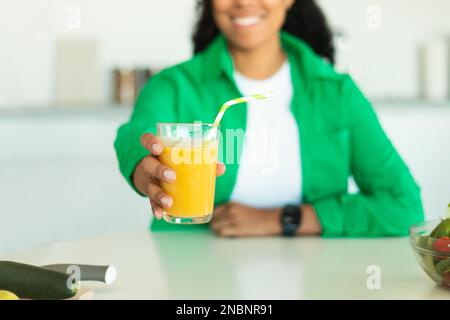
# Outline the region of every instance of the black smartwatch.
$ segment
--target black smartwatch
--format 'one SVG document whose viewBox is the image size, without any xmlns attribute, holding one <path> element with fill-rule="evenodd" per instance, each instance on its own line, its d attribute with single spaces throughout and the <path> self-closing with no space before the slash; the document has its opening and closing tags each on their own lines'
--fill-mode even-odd
<svg viewBox="0 0 450 320">
<path fill-rule="evenodd" d="M 296 233 L 301 223 L 302 219 L 302 213 L 301 209 L 299 205 L 287 205 L 282 208 L 281 214 L 282 236 L 294 236 Z"/>
</svg>

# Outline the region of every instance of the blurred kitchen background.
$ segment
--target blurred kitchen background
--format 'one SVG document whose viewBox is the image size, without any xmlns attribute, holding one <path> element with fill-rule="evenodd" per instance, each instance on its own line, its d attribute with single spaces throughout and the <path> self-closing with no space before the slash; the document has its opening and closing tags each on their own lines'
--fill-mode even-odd
<svg viewBox="0 0 450 320">
<path fill-rule="evenodd" d="M 190 39 L 195 13 L 195 0 L 130 0 L 126 1 L 86 0 L 20 0 L 12 1 L 0 0 L 0 252 L 22 249 L 50 242 L 115 232 L 125 232 L 146 228 L 150 219 L 149 201 L 135 195 L 119 174 L 113 146 L 116 128 L 128 118 L 135 98 L 144 82 L 160 69 L 189 58 L 192 50 Z M 320 0 L 321 4 L 334 30 L 337 50 L 337 69 L 351 74 L 372 101 L 387 132 L 412 170 L 421 187 L 427 218 L 437 218 L 443 215 L 450 198 L 450 18 L 450 0 Z"/>
</svg>

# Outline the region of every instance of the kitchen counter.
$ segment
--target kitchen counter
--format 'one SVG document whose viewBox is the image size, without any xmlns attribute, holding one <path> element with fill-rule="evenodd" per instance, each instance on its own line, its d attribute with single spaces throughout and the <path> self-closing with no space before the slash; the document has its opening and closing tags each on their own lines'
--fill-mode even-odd
<svg viewBox="0 0 450 320">
<path fill-rule="evenodd" d="M 117 280 L 111 286 L 87 281 L 84 285 L 94 289 L 94 298 L 99 299 L 450 299 L 450 291 L 436 286 L 420 268 L 415 259 L 407 238 L 355 239 L 287 238 L 262 238 L 222 239 L 207 232 L 193 233 L 153 233 L 140 232 L 92 238 L 69 242 L 63 242 L 37 248 L 29 251 L 0 256 L 0 260 L 11 260 L 38 265 L 58 263 L 114 264 L 118 272 Z M 380 289 L 369 289 L 366 282 L 374 276 L 373 270 L 380 274 Z"/>
</svg>

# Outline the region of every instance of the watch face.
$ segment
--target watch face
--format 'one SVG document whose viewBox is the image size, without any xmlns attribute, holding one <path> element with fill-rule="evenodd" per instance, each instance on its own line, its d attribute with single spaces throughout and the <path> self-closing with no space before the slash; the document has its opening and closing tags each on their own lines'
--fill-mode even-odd
<svg viewBox="0 0 450 320">
<path fill-rule="evenodd" d="M 290 223 L 290 224 L 294 223 L 294 218 L 291 216 L 285 216 L 284 222 L 286 223 Z"/>
</svg>

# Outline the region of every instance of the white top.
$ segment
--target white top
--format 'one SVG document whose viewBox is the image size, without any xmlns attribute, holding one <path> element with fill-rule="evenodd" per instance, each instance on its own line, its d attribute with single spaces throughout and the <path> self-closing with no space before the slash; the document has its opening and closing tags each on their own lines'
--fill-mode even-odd
<svg viewBox="0 0 450 320">
<path fill-rule="evenodd" d="M 301 198 L 301 170 L 299 130 L 293 115 L 290 110 L 293 89 L 290 73 L 290 64 L 286 61 L 280 69 L 270 78 L 263 80 L 256 80 L 250 79 L 235 71 L 235 81 L 242 94 L 248 95 L 273 91 L 274 95 L 270 99 L 257 101 L 248 103 L 247 114 L 247 126 L 236 184 L 230 199 L 250 206 L 263 208 L 278 207 L 288 204 L 300 204 Z"/>
</svg>

